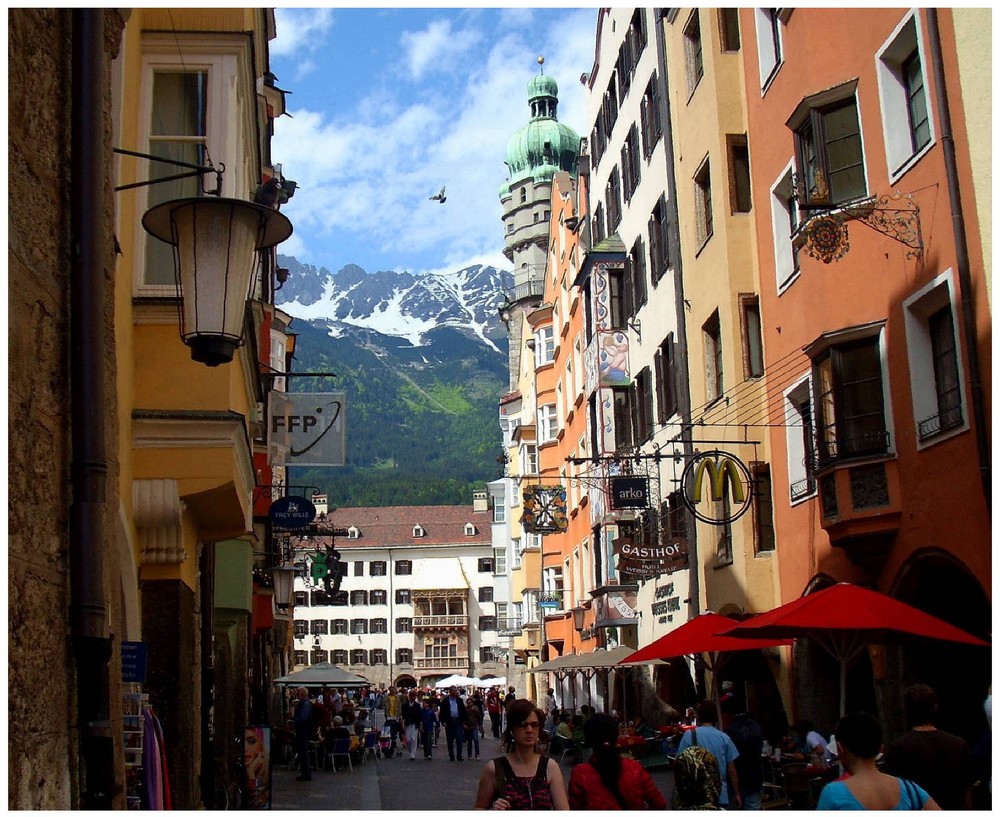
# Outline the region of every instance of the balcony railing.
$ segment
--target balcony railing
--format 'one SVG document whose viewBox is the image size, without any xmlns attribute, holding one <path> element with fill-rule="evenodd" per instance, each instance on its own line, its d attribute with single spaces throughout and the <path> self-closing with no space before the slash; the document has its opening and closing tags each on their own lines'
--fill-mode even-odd
<svg viewBox="0 0 1000 817">
<path fill-rule="evenodd" d="M 468 668 L 469 664 L 469 656 L 451 656 L 449 657 L 415 657 L 413 661 L 413 665 L 415 669 L 431 670 L 438 669 L 445 669 Z"/>
<path fill-rule="evenodd" d="M 469 619 L 468 615 L 432 615 L 430 616 L 417 616 L 413 618 L 413 627 L 467 627 Z"/>
<path fill-rule="evenodd" d="M 504 292 L 507 304 L 515 304 L 526 299 L 540 297 L 544 294 L 544 278 L 537 278 L 523 282 Z"/>
<path fill-rule="evenodd" d="M 522 626 L 522 620 L 519 618 L 509 618 L 507 619 L 498 619 L 496 623 L 497 627 L 498 636 L 516 636 L 521 634 Z"/>
</svg>

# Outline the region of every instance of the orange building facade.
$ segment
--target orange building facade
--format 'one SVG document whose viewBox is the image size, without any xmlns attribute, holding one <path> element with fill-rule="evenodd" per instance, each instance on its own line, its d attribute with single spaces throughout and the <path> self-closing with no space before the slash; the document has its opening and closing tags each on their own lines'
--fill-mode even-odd
<svg viewBox="0 0 1000 817">
<path fill-rule="evenodd" d="M 741 9 L 751 174 L 760 274 L 780 592 L 783 603 L 841 580 L 867 585 L 987 638 L 991 627 L 990 443 L 991 439 L 991 321 L 964 113 L 951 10 Z M 879 710 L 890 724 L 899 719 L 899 690 L 917 679 L 934 684 L 942 698 L 940 726 L 970 738 L 978 734 L 990 673 L 988 652 L 928 641 L 917 645 L 871 648 L 848 675 L 848 709 Z M 822 651 L 803 643 L 792 652 L 792 700 L 799 716 L 832 727 L 836 675 Z"/>
</svg>

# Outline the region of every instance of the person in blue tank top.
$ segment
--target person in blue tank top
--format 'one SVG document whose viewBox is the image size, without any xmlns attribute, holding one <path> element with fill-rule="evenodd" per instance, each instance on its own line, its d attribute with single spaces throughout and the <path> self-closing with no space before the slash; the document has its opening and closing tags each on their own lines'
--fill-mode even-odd
<svg viewBox="0 0 1000 817">
<path fill-rule="evenodd" d="M 940 810 L 940 806 L 919 786 L 911 781 L 882 773 L 875 764 L 882 744 L 882 729 L 878 719 L 866 712 L 853 712 L 842 717 L 835 730 L 839 760 L 850 775 L 844 779 L 829 783 L 822 789 L 816 810 Z"/>
</svg>

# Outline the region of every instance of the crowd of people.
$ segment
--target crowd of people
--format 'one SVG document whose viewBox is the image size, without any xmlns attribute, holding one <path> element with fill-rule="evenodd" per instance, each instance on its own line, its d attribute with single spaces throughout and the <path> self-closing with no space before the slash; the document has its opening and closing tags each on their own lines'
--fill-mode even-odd
<svg viewBox="0 0 1000 817">
<path fill-rule="evenodd" d="M 989 808 L 991 803 L 990 762 L 991 732 L 970 749 L 963 739 L 936 728 L 937 698 L 932 688 L 918 683 L 905 690 L 904 701 L 909 731 L 886 744 L 880 722 L 871 714 L 856 712 L 842 717 L 828 739 L 810 721 L 799 721 L 781 740 L 767 741 L 760 721 L 740 708 L 731 693 L 688 709 L 680 722 L 655 728 L 638 717 L 624 723 L 585 704 L 577 710 L 560 709 L 550 688 L 540 704 L 516 697 L 514 687 L 384 690 L 364 689 L 348 693 L 325 688 L 311 701 L 305 688 L 297 689 L 290 715 L 301 771 L 298 780 L 310 780 L 309 742 L 369 733 L 380 721 L 383 733 L 391 732 L 393 756 L 431 760 L 442 739 L 450 762 L 480 761 L 488 721 L 491 736 L 500 740 L 502 755 L 484 758 L 474 808 L 491 810 L 558 809 L 604 810 L 666 808 L 666 801 L 644 766 L 632 756 L 634 746 L 654 745 L 669 753 L 674 775 L 673 809 L 757 810 L 767 806 L 768 779 L 791 790 L 796 777 L 808 783 L 809 800 L 791 805 L 822 810 L 947 809 Z M 565 779 L 560 762 L 567 747 L 573 748 L 570 778 Z M 983 707 L 991 729 L 991 699 Z"/>
</svg>

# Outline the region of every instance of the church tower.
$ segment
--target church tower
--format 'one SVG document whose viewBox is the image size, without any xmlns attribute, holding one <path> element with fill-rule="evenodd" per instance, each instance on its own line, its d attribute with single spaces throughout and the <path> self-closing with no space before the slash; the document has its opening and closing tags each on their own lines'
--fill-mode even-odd
<svg viewBox="0 0 1000 817">
<path fill-rule="evenodd" d="M 515 391 L 519 372 L 521 343 L 521 315 L 539 305 L 542 295 L 548 240 L 551 203 L 551 187 L 554 174 L 561 170 L 576 176 L 581 137 L 571 128 L 557 121 L 558 89 L 556 81 L 540 72 L 527 84 L 530 121 L 513 134 L 508 143 L 506 163 L 510 176 L 499 190 L 505 234 L 504 253 L 514 267 L 514 285 L 500 311 L 509 331 L 509 367 L 510 391 Z M 545 61 L 539 56 L 539 65 Z"/>
</svg>

